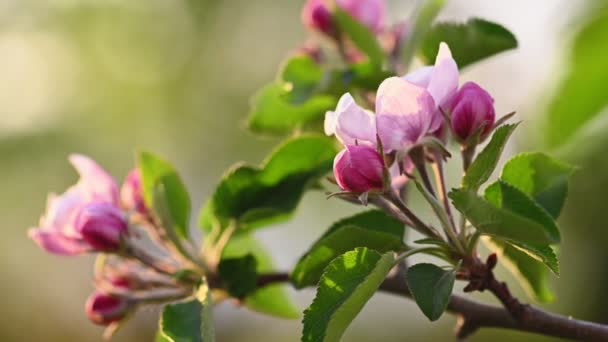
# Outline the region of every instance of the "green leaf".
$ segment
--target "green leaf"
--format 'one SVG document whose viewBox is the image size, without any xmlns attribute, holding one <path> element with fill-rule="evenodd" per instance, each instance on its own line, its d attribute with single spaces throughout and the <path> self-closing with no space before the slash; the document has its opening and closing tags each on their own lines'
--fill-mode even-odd
<svg viewBox="0 0 608 342">
<path fill-rule="evenodd" d="M 405 227 L 402 223 L 381 211 L 377 210 L 370 210 L 339 221 L 332 225 L 329 229 L 299 260 L 290 276 L 293 284 L 297 289 L 317 284 L 322 275 L 325 268 L 336 257 L 357 247 L 366 247 L 382 253 L 390 251 L 397 251 L 404 248 L 403 239 Z"/>
<path fill-rule="evenodd" d="M 334 156 L 337 152 L 333 140 L 323 136 L 299 136 L 290 139 L 273 152 L 260 168 L 244 165 L 238 165 L 234 167 L 223 177 L 211 198 L 202 209 L 199 221 L 201 226 L 208 231 L 214 226 L 223 230 L 232 224 L 236 224 L 236 235 L 258 227 L 285 220 L 290 217 L 297 206 L 303 194 L 310 186 L 331 170 Z"/>
<path fill-rule="evenodd" d="M 311 96 L 305 100 L 297 96 L 292 95 L 290 87 L 279 83 L 272 83 L 264 87 L 255 94 L 251 101 L 251 111 L 248 118 L 248 128 L 257 133 L 262 133 L 276 135 L 280 135 L 290 133 L 294 130 L 316 125 L 320 128 L 326 111 L 334 108 L 337 100 L 334 96 L 321 94 Z M 299 101 L 296 103 L 291 103 L 295 99 Z M 301 87 L 297 90 L 301 91 Z"/>
<path fill-rule="evenodd" d="M 403 64 L 406 68 L 409 67 L 414 56 L 423 42 L 430 28 L 432 23 L 445 4 L 447 0 L 423 0 L 415 12 L 410 22 L 414 23 L 413 26 L 412 33 L 407 38 L 403 45 L 401 53 Z"/>
<path fill-rule="evenodd" d="M 285 95 L 288 96 L 290 103 L 297 104 L 305 102 L 314 92 L 322 80 L 324 73 L 320 66 L 309 56 L 301 55 L 292 57 L 286 61 L 281 71 L 281 80 L 286 86 L 286 88 L 291 90 Z"/>
<path fill-rule="evenodd" d="M 445 270 L 435 265 L 426 263 L 421 263 L 413 266 L 408 269 L 406 276 L 408 287 L 415 301 L 426 317 L 433 321 L 439 319 L 447 307 L 453 288 L 455 280 L 455 270 Z"/>
<path fill-rule="evenodd" d="M 256 259 L 251 253 L 244 256 L 235 258 L 222 258 L 218 266 L 218 272 L 222 281 L 231 295 L 237 298 L 242 298 L 256 289 L 257 273 L 256 271 L 257 263 Z"/>
<path fill-rule="evenodd" d="M 341 31 L 345 33 L 357 47 L 361 51 L 366 54 L 371 62 L 376 65 L 381 66 L 384 60 L 384 52 L 376 38 L 375 34 L 343 10 L 337 7 L 334 12 L 334 17 Z"/>
<path fill-rule="evenodd" d="M 557 267 L 557 258 L 550 247 L 544 251 L 545 257 L 545 262 L 540 262 L 534 257 L 529 254 L 530 247 L 525 250 L 520 249 L 514 245 L 497 239 L 489 238 L 483 240 L 490 250 L 498 254 L 500 262 L 504 264 L 510 272 L 514 275 L 528 295 L 532 298 L 540 302 L 550 302 L 554 300 L 554 295 L 549 287 L 548 274 L 548 270 L 543 264 L 553 264 L 552 269 Z M 554 261 L 547 261 L 547 259 L 553 259 Z"/>
<path fill-rule="evenodd" d="M 348 326 L 379 287 L 394 264 L 394 257 L 392 252 L 384 254 L 365 248 L 357 248 L 338 257 L 331 262 L 326 269 L 320 281 L 315 298 L 312 303 L 304 312 L 302 342 L 330 342 L 339 341 L 342 335 Z"/>
<path fill-rule="evenodd" d="M 542 153 L 523 153 L 514 157 L 504 165 L 500 178 L 530 196 L 549 213 L 554 218 L 558 217 L 565 202 L 568 191 L 568 181 L 575 168 L 552 158 Z"/>
<path fill-rule="evenodd" d="M 479 196 L 473 190 L 455 189 L 448 194 L 454 205 L 471 223 L 477 230 L 484 234 L 510 240 L 515 242 L 539 245 L 544 245 L 559 242 L 559 236 L 555 236 L 553 232 L 549 231 L 541 224 L 535 221 L 503 208 L 499 208 L 495 206 Z"/>
<path fill-rule="evenodd" d="M 203 282 L 196 298 L 182 302 L 167 304 L 164 308 L 159 323 L 160 336 L 162 337 L 161 341 L 178 342 L 210 342 L 215 341 L 213 323 L 211 316 L 212 305 L 210 301 L 208 287 Z"/>
<path fill-rule="evenodd" d="M 181 179 L 173 167 L 169 163 L 149 152 L 141 152 L 138 158 L 138 167 L 141 173 L 142 179 L 142 189 L 145 202 L 148 207 L 153 209 L 159 215 L 164 227 L 168 230 L 173 227 L 173 230 L 168 232 L 170 235 L 174 232 L 180 237 L 184 239 L 188 239 L 188 226 L 191 207 L 190 199 L 185 186 Z"/>
<path fill-rule="evenodd" d="M 475 191 L 485 182 L 489 179 L 497 164 L 508 139 L 517 126 L 519 124 L 508 124 L 497 128 L 490 141 L 484 149 L 478 155 L 470 166 L 462 180 L 462 185 L 464 188 L 471 189 Z"/>
<path fill-rule="evenodd" d="M 487 188 L 485 194 L 486 199 L 496 207 L 501 208 L 541 224 L 552 239 L 557 242 L 561 239 L 558 227 L 550 214 L 526 194 L 522 192 L 515 187 L 501 179 Z"/>
<path fill-rule="evenodd" d="M 263 287 L 247 295 L 244 301 L 244 305 L 250 309 L 262 313 L 282 318 L 293 319 L 300 317 L 300 311 L 292 302 L 287 293 L 283 284 L 276 284 Z M 243 234 L 231 238 L 229 242 L 223 250 L 222 259 L 243 257 L 249 255 L 254 255 L 257 265 L 256 269 L 258 273 L 269 272 L 276 271 L 271 258 L 262 245 L 258 242 L 249 234 Z"/>
<path fill-rule="evenodd" d="M 553 95 L 548 110 L 546 135 L 548 144 L 553 147 L 560 145 L 570 140 L 577 132 L 581 132 L 593 122 L 592 120 L 602 114 L 608 105 L 608 98 L 605 94 L 605 86 L 608 82 L 608 65 L 605 58 L 608 53 L 608 46 L 605 41 L 608 36 L 608 7 L 595 11 L 593 16 L 578 31 L 574 39 L 572 48 L 565 49 L 569 54 L 566 72 Z"/>
<path fill-rule="evenodd" d="M 439 45 L 442 42 L 447 43 L 457 64 L 461 69 L 469 65 L 504 51 L 516 48 L 518 44 L 514 35 L 507 29 L 496 23 L 477 18 L 473 18 L 464 23 L 455 23 L 449 22 L 439 23 L 433 26 L 426 35 L 421 47 L 421 53 L 424 61 L 428 64 L 432 64 L 438 51 Z"/>
</svg>

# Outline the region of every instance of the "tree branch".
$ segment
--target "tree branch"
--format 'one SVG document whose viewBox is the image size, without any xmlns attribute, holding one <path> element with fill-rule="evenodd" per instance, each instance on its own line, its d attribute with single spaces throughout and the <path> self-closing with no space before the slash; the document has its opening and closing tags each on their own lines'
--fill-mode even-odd
<svg viewBox="0 0 608 342">
<path fill-rule="evenodd" d="M 608 341 L 608 326 L 551 313 L 529 305 L 522 305 L 524 309 L 520 318 L 516 321 L 508 310 L 502 307 L 485 304 L 457 295 L 452 295 L 449 302 L 447 311 L 457 316 L 457 325 L 456 334 L 459 339 L 464 339 L 481 328 L 500 328 L 540 334 L 544 335 L 581 341 Z M 398 268 L 397 272 L 387 277 L 380 287 L 382 291 L 409 298 L 412 298 L 404 278 L 404 272 L 403 268 Z M 271 273 L 269 274 L 261 274 L 258 279 L 258 286 L 265 286 L 275 283 L 288 282 L 289 277 L 287 273 Z"/>
</svg>

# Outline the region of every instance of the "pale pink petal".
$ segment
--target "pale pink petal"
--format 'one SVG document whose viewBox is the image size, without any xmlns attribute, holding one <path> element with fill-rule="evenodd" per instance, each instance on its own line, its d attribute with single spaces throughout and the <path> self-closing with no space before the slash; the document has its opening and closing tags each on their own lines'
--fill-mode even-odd
<svg viewBox="0 0 608 342">
<path fill-rule="evenodd" d="M 48 252 L 53 254 L 66 256 L 82 254 L 90 250 L 89 246 L 82 240 L 66 237 L 58 232 L 46 229 L 33 228 L 28 231 L 28 236 L 32 239 L 43 249 Z"/>
<path fill-rule="evenodd" d="M 444 106 L 449 99 L 456 93 L 458 87 L 459 77 L 458 68 L 456 63 L 452 56 L 448 45 L 442 42 L 440 45 L 438 54 L 436 58 L 435 65 L 427 88 L 438 106 Z"/>
<path fill-rule="evenodd" d="M 335 134 L 342 143 L 351 145 L 360 144 L 375 145 L 376 135 L 375 119 L 373 115 L 357 105 L 350 94 L 346 93 L 341 98 L 337 106 L 337 110 L 333 115 L 331 114 L 325 119 L 330 121 L 326 123 L 326 132 L 331 130 L 331 120 L 335 119 Z"/>
<path fill-rule="evenodd" d="M 336 131 L 337 119 L 337 113 L 333 111 L 327 111 L 325 116 L 324 125 L 324 130 L 325 134 L 329 136 L 334 135 Z"/>
<path fill-rule="evenodd" d="M 421 87 L 425 88 L 429 87 L 428 86 L 433 72 L 434 66 L 426 66 L 418 69 L 402 77 L 403 79 Z"/>
<path fill-rule="evenodd" d="M 427 133 L 428 133 L 429 121 L 421 115 L 408 115 L 404 116 L 396 115 L 378 115 L 376 119 L 378 134 L 382 142 L 385 152 L 389 152 L 395 150 L 399 150 L 407 146 L 416 142 Z"/>
<path fill-rule="evenodd" d="M 87 200 L 78 187 L 73 186 L 60 196 L 50 194 L 47 200 L 47 207 L 46 212 L 40 222 L 41 226 L 48 228 L 46 229 L 57 231 L 66 236 L 77 238 L 81 235 L 74 230 L 74 223 L 79 210 L 87 201 Z"/>
<path fill-rule="evenodd" d="M 93 160 L 83 155 L 77 154 L 73 154 L 69 156 L 69 160 L 80 175 L 80 179 L 77 186 L 82 188 L 84 192 L 90 196 L 90 200 L 103 201 L 118 205 L 119 201 L 119 192 L 117 184 L 110 174 L 109 174 Z"/>
<path fill-rule="evenodd" d="M 423 88 L 397 77 L 390 77 L 382 82 L 378 89 L 376 100 L 376 114 L 379 115 L 385 114 L 407 116 L 422 113 L 430 113 L 435 110 L 435 105 L 432 96 Z"/>
</svg>

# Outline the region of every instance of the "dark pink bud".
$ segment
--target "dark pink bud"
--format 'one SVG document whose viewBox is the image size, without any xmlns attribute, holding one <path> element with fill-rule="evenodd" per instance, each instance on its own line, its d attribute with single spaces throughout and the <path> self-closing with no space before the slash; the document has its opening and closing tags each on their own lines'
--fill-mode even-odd
<svg viewBox="0 0 608 342">
<path fill-rule="evenodd" d="M 125 179 L 121 189 L 121 200 L 123 204 L 127 209 L 136 211 L 147 216 L 148 210 L 143 197 L 141 174 L 139 169 L 132 169 L 129 173 Z"/>
<path fill-rule="evenodd" d="M 83 239 L 94 249 L 100 251 L 115 251 L 119 249 L 121 245 L 121 237 L 127 230 L 127 222 L 120 209 L 108 203 L 93 203 L 87 205 L 81 209 L 76 221 L 76 230 L 81 234 Z"/>
<path fill-rule="evenodd" d="M 320 31 L 327 34 L 331 34 L 334 30 L 333 25 L 332 13 L 328 7 L 325 0 L 310 0 L 306 2 L 306 3 L 302 11 L 301 17 L 304 25 L 311 29 Z"/>
<path fill-rule="evenodd" d="M 129 312 L 132 308 L 133 305 L 127 299 L 115 296 L 109 295 L 96 291 L 87 300 L 85 306 L 85 310 L 88 317 L 93 323 L 101 325 L 109 325 L 110 323 L 122 320 Z"/>
<path fill-rule="evenodd" d="M 382 189 L 383 185 L 383 175 L 384 161 L 377 151 L 372 147 L 365 145 L 346 145 L 346 148 L 337 155 L 334 160 L 334 175 L 339 186 L 345 191 L 358 192 L 363 192 Z"/>
<path fill-rule="evenodd" d="M 483 140 L 491 130 L 494 123 L 495 117 L 494 100 L 489 93 L 473 82 L 468 82 L 463 85 L 450 102 L 451 122 L 454 133 L 457 139 L 463 142 L 470 138 L 483 125 L 483 129 L 479 140 Z"/>
</svg>

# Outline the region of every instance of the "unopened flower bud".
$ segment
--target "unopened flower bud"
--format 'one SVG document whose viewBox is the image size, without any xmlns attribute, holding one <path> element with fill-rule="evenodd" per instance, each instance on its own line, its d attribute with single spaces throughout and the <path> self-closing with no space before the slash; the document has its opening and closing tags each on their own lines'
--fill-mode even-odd
<svg viewBox="0 0 608 342">
<path fill-rule="evenodd" d="M 81 234 L 83 239 L 94 249 L 100 251 L 115 251 L 119 249 L 121 245 L 121 237 L 127 230 L 127 222 L 121 211 L 116 207 L 107 203 L 91 203 L 82 208 L 76 220 L 76 230 Z"/>
<path fill-rule="evenodd" d="M 85 306 L 85 310 L 88 317 L 93 323 L 101 325 L 109 325 L 110 323 L 122 320 L 129 312 L 132 308 L 133 304 L 125 298 L 123 298 L 106 294 L 96 291 L 87 300 Z"/>
<path fill-rule="evenodd" d="M 146 215 L 149 213 L 143 197 L 142 182 L 140 170 L 136 168 L 130 171 L 125 180 L 122 186 L 120 196 L 121 194 L 121 200 L 123 204 L 127 209 L 136 211 L 141 214 Z"/>
<path fill-rule="evenodd" d="M 384 24 L 385 14 L 385 5 L 384 0 L 335 0 L 335 4 L 341 9 L 374 32 L 379 32 Z M 312 29 L 317 30 L 329 35 L 335 34 L 335 30 L 332 11 L 329 6 L 331 0 L 308 0 L 305 5 L 302 11 L 302 20 L 305 26 Z"/>
<path fill-rule="evenodd" d="M 378 152 L 372 147 L 365 145 L 347 145 L 345 149 L 343 150 L 335 157 L 333 169 L 335 178 L 339 186 L 345 191 L 358 192 L 364 192 L 372 190 L 378 190 L 383 188 L 383 177 L 384 161 Z"/>
<path fill-rule="evenodd" d="M 310 0 L 306 2 L 306 3 L 302 11 L 301 17 L 304 24 L 307 27 L 314 30 L 317 30 L 326 34 L 331 35 L 334 30 L 332 15 L 326 3 L 326 0 Z"/>
<path fill-rule="evenodd" d="M 451 121 L 452 129 L 458 140 L 462 142 L 466 141 L 479 130 L 481 129 L 480 136 L 480 141 L 486 137 L 492 129 L 495 118 L 494 100 L 489 93 L 473 82 L 466 82 L 456 94 L 450 103 Z"/>
</svg>

